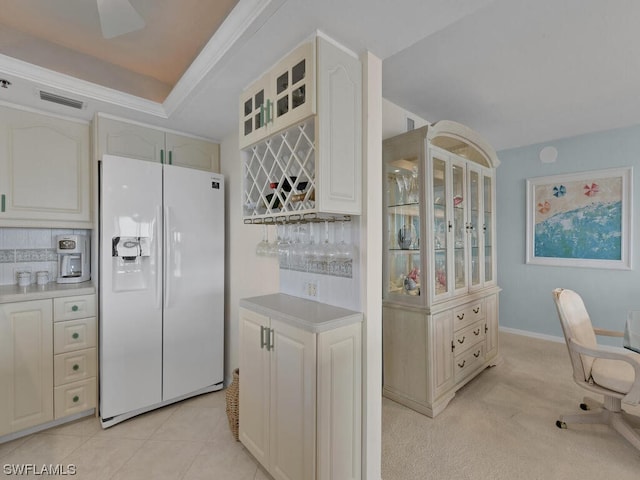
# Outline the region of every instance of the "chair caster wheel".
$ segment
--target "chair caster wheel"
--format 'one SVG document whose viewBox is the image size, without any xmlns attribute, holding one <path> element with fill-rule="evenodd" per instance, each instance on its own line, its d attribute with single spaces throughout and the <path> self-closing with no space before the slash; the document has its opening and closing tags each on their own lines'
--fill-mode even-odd
<svg viewBox="0 0 640 480">
<path fill-rule="evenodd" d="M 556 421 L 556 426 L 561 429 L 567 429 L 567 425 L 566 423 L 559 420 Z"/>
<path fill-rule="evenodd" d="M 581 409 L 585 411 L 590 410 L 589 406 L 585 403 L 582 403 L 579 405 Z"/>
</svg>

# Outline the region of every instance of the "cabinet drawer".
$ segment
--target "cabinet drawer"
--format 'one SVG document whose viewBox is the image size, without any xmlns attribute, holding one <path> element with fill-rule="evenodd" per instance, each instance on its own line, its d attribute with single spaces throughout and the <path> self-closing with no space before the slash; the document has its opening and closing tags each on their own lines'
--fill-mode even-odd
<svg viewBox="0 0 640 480">
<path fill-rule="evenodd" d="M 455 332 L 454 337 L 455 353 L 458 355 L 471 348 L 478 343 L 485 340 L 485 323 L 481 320 L 465 328 L 459 330 Z"/>
<path fill-rule="evenodd" d="M 90 348 L 96 346 L 96 317 L 73 320 L 62 322 L 54 323 L 54 354 L 65 353 Z"/>
<path fill-rule="evenodd" d="M 468 326 L 477 321 L 484 319 L 485 315 L 484 300 L 480 300 L 476 302 L 466 304 L 454 309 L 454 329 L 455 331 Z"/>
<path fill-rule="evenodd" d="M 88 349 L 56 355 L 54 357 L 54 385 L 58 386 L 90 378 L 96 376 L 96 348 L 90 348 Z"/>
<path fill-rule="evenodd" d="M 94 377 L 89 379 L 57 387 L 54 390 L 54 413 L 56 419 L 60 418 L 88 410 L 96 407 L 96 378 Z"/>
<path fill-rule="evenodd" d="M 96 316 L 96 310 L 95 295 L 82 295 L 80 296 L 64 297 L 54 298 L 54 322 Z"/>
<path fill-rule="evenodd" d="M 456 382 L 468 375 L 474 372 L 476 368 L 484 362 L 484 343 L 479 343 L 474 348 L 470 349 L 464 353 L 455 357 L 454 365 L 455 373 L 454 377 Z"/>
</svg>

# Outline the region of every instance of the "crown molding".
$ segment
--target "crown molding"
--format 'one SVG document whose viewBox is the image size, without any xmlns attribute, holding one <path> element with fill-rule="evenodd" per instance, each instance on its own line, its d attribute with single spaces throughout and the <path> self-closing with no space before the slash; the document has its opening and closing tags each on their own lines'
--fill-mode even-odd
<svg viewBox="0 0 640 480">
<path fill-rule="evenodd" d="M 161 104 L 89 82 L 41 67 L 4 55 L 0 54 L 0 72 L 41 85 L 45 89 L 53 89 L 66 95 L 77 95 L 85 98 L 107 103 L 134 110 L 161 118 L 169 118 Z"/>
<path fill-rule="evenodd" d="M 256 21 L 271 4 L 275 4 L 275 9 L 285 0 L 240 0 L 186 71 L 165 100 L 163 105 L 167 115 L 173 114 L 205 77 L 249 29 L 251 25 Z"/>
</svg>

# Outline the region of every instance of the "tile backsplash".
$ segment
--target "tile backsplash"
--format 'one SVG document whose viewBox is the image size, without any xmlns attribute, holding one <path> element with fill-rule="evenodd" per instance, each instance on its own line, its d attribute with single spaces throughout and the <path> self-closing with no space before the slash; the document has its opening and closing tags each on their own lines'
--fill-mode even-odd
<svg viewBox="0 0 640 480">
<path fill-rule="evenodd" d="M 70 234 L 83 234 L 90 235 L 90 230 L 52 229 L 42 228 L 0 228 L 0 285 L 9 285 L 17 283 L 17 272 L 26 271 L 31 273 L 31 282 L 35 283 L 35 276 L 37 271 L 48 271 L 50 281 L 56 281 L 57 259 L 55 241 L 57 235 Z"/>
</svg>

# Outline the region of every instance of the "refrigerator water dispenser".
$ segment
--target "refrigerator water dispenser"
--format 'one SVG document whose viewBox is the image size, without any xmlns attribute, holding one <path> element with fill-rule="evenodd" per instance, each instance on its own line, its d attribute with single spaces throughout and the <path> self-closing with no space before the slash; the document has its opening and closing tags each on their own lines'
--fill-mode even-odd
<svg viewBox="0 0 640 480">
<path fill-rule="evenodd" d="M 143 290 L 148 288 L 150 282 L 152 265 L 151 248 L 151 239 L 148 237 L 132 237 L 118 236 L 112 238 L 113 278 L 113 291 Z"/>
</svg>

